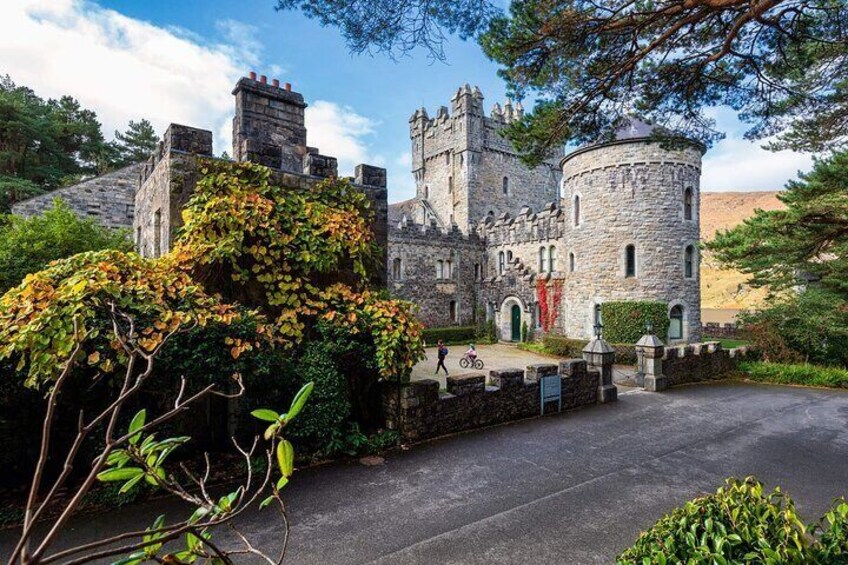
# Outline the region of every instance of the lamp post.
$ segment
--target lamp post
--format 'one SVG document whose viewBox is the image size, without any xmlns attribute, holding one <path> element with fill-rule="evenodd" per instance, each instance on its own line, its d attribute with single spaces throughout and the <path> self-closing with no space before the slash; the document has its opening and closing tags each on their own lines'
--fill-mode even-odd
<svg viewBox="0 0 848 565">
<path fill-rule="evenodd" d="M 601 338 L 603 326 L 600 322 L 593 326 L 596 337 L 590 341 L 582 351 L 583 357 L 587 364 L 598 369 L 599 374 L 598 401 L 602 403 L 611 402 L 617 400 L 617 390 L 616 386 L 612 384 L 612 369 L 615 359 L 615 350 Z"/>
</svg>

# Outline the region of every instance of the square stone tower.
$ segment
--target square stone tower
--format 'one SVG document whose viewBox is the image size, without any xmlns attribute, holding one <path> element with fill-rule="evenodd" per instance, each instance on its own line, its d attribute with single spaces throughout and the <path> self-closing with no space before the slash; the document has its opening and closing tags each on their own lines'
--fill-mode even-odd
<svg viewBox="0 0 848 565">
<path fill-rule="evenodd" d="M 417 189 L 417 198 L 422 205 L 413 221 L 427 225 L 434 221 L 448 231 L 455 224 L 462 233 L 471 234 L 479 222 L 488 215 L 498 216 L 506 211 L 515 216 L 525 205 L 538 209 L 557 198 L 561 173 L 558 163 L 559 154 L 532 169 L 525 166 L 503 133 L 504 127 L 523 116 L 523 110 L 519 104 L 494 105 L 489 116 L 485 115 L 483 104 L 484 97 L 479 88 L 466 85 L 457 90 L 451 100 L 451 108 L 441 107 L 434 118 L 430 118 L 425 108 L 418 109 L 410 119 L 412 167 Z"/>
</svg>

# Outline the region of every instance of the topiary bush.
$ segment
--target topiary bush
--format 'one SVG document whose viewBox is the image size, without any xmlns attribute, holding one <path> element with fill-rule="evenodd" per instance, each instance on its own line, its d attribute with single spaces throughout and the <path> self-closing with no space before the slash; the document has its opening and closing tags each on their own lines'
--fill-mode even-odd
<svg viewBox="0 0 848 565">
<path fill-rule="evenodd" d="M 656 301 L 612 301 L 601 304 L 601 314 L 603 326 L 603 337 L 607 342 L 614 343 L 635 344 L 646 332 L 646 323 L 649 319 L 653 326 L 653 333 L 663 338 L 667 335 L 669 326 L 668 309 L 668 303 Z"/>
<path fill-rule="evenodd" d="M 762 484 L 751 476 L 744 480 L 728 479 L 725 486 L 718 489 L 715 494 L 699 497 L 672 511 L 639 537 L 636 544 L 618 556 L 617 565 L 670 564 L 684 563 L 691 565 L 770 563 L 834 565 L 848 561 L 848 503 L 843 498 L 835 502 L 833 508 L 818 524 L 806 527 L 796 512 L 793 500 L 778 488 L 767 494 Z M 813 536 L 822 531 L 819 538 Z"/>
<path fill-rule="evenodd" d="M 475 341 L 477 334 L 477 328 L 472 325 L 467 327 L 455 327 L 427 328 L 423 330 L 422 337 L 428 345 L 434 345 L 440 340 L 447 344 L 467 343 Z"/>
</svg>

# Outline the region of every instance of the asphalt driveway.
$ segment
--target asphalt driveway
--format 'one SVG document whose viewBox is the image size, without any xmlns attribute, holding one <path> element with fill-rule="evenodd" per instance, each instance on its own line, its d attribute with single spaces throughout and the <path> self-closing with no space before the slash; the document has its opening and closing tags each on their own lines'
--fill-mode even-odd
<svg viewBox="0 0 848 565">
<path fill-rule="evenodd" d="M 354 462 L 309 469 L 297 474 L 287 494 L 293 523 L 289 564 L 490 564 L 494 563 L 573 564 L 607 563 L 666 512 L 701 492 L 714 490 L 728 476 L 756 475 L 770 486 L 780 485 L 794 497 L 805 520 L 817 518 L 836 496 L 848 494 L 848 392 L 733 384 L 682 387 L 658 395 L 635 390 L 621 394 L 619 402 L 443 439 L 387 455 L 385 464 L 371 468 Z M 78 520 L 68 535 L 70 542 L 132 524 L 149 524 L 149 517 L 169 509 L 167 503 L 135 507 L 126 512 Z M 279 541 L 278 528 L 267 513 L 253 513 L 245 525 L 263 547 Z"/>
</svg>

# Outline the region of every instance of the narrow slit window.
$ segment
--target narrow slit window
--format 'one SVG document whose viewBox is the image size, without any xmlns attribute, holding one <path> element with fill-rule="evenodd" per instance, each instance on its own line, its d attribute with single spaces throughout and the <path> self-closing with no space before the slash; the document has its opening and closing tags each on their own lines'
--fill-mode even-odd
<svg viewBox="0 0 848 565">
<path fill-rule="evenodd" d="M 636 251 L 634 245 L 628 245 L 625 249 L 625 277 L 631 278 L 636 276 Z"/>
</svg>

